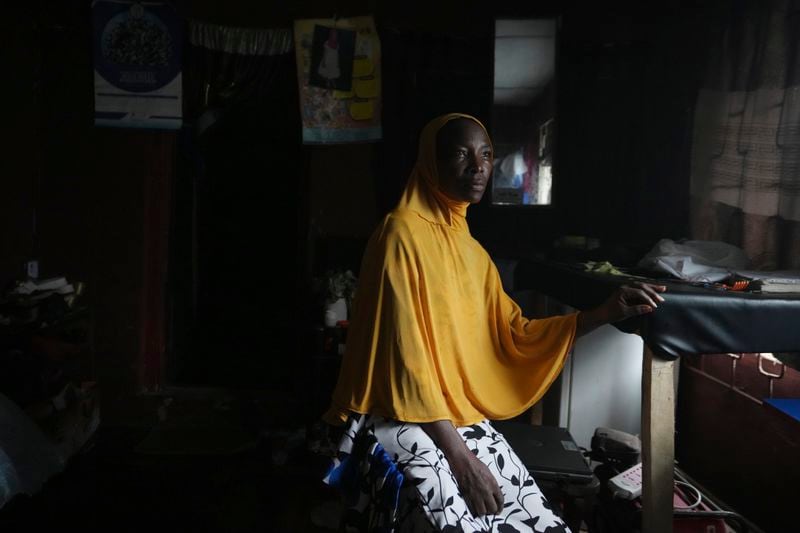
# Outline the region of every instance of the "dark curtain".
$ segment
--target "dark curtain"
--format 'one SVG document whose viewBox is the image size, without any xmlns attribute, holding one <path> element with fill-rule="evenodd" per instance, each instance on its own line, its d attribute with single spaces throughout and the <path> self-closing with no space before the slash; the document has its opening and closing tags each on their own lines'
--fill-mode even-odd
<svg viewBox="0 0 800 533">
<path fill-rule="evenodd" d="M 282 386 L 290 384 L 296 341 L 296 292 L 298 288 L 299 239 L 302 175 L 295 62 L 290 29 L 241 29 L 191 22 L 185 72 L 186 115 L 193 126 L 182 142 L 183 170 L 176 195 L 176 228 L 173 249 L 176 274 L 172 278 L 177 297 L 173 308 L 174 358 L 171 365 L 172 381 L 231 386 Z"/>
</svg>

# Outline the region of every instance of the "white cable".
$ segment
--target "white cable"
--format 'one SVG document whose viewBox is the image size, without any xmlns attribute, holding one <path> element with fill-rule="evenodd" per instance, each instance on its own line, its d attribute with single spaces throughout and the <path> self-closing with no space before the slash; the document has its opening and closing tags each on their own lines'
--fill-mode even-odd
<svg viewBox="0 0 800 533">
<path fill-rule="evenodd" d="M 674 507 L 677 509 L 693 509 L 699 506 L 702 501 L 702 495 L 699 490 L 690 484 L 682 481 L 677 480 L 674 481 L 675 485 L 681 485 L 692 490 L 697 496 L 696 501 L 689 505 L 680 507 Z"/>
</svg>

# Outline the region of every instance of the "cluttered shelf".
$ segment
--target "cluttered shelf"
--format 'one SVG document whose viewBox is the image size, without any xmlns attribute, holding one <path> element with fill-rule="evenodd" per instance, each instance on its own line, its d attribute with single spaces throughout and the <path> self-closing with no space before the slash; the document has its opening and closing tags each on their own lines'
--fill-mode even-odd
<svg viewBox="0 0 800 533">
<path fill-rule="evenodd" d="M 83 284 L 70 284 L 63 276 L 39 281 L 31 280 L 15 283 L 0 300 L 0 368 L 4 377 L 0 379 L 0 391 L 18 404 L 24 409 L 56 395 L 70 382 L 77 384 L 94 381 L 93 319 L 90 307 L 85 301 Z"/>
<path fill-rule="evenodd" d="M 779 355 L 800 352 L 800 331 L 794 325 L 800 304 L 800 276 L 800 272 L 762 272 L 746 270 L 746 263 L 740 261 L 731 266 L 719 259 L 691 255 L 685 250 L 676 251 L 674 246 L 659 255 L 655 252 L 647 255 L 633 268 L 618 267 L 602 261 L 588 262 L 570 262 L 535 259 L 520 260 L 514 272 L 516 286 L 541 292 L 578 309 L 586 309 L 598 305 L 619 285 L 643 281 L 667 285 L 666 299 L 655 313 L 629 319 L 616 325 L 621 331 L 639 334 L 658 357 L 673 359 L 681 355 L 716 354 L 750 352 L 771 352 Z"/>
<path fill-rule="evenodd" d="M 17 494 L 31 494 L 37 491 L 45 481 L 65 467 L 68 461 L 88 443 L 99 425 L 100 415 L 95 393 L 94 348 L 94 322 L 91 308 L 85 300 L 83 283 L 70 284 L 64 277 L 13 282 L 0 298 L 0 423 L 11 430 L 0 434 L 0 484 L 8 489 L 0 494 L 0 508 Z"/>
</svg>

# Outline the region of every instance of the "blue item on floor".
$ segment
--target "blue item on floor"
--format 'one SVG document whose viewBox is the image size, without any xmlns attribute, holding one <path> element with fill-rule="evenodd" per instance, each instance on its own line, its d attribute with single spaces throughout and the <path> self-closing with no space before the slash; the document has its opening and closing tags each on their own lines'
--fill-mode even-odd
<svg viewBox="0 0 800 533">
<path fill-rule="evenodd" d="M 765 403 L 786 414 L 798 421 L 800 421 L 800 399 L 769 398 L 764 400 Z"/>
</svg>

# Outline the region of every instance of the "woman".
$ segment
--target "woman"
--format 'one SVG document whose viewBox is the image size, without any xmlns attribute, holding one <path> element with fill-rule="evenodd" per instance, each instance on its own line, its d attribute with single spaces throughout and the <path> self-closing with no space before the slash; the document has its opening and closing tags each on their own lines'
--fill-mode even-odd
<svg viewBox="0 0 800 533">
<path fill-rule="evenodd" d="M 364 255 L 344 359 L 327 421 L 345 427 L 339 458 L 326 481 L 344 489 L 352 507 L 345 521 L 360 529 L 418 531 L 569 531 L 552 511 L 515 453 L 486 419 L 505 419 L 518 415 L 538 401 L 559 373 L 575 338 L 603 324 L 655 310 L 664 286 L 623 287 L 596 310 L 538 320 L 525 320 L 518 306 L 504 293 L 497 270 L 485 250 L 470 235 L 465 216 L 467 207 L 481 200 L 493 168 L 493 147 L 484 126 L 470 115 L 450 114 L 433 119 L 422 131 L 418 159 L 400 203 L 373 233 Z"/>
</svg>

